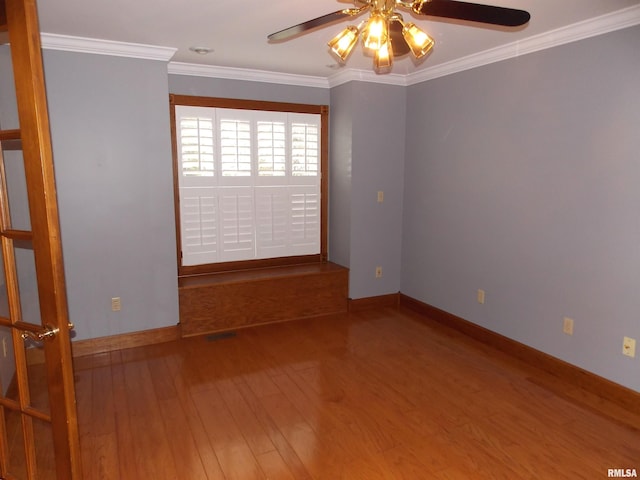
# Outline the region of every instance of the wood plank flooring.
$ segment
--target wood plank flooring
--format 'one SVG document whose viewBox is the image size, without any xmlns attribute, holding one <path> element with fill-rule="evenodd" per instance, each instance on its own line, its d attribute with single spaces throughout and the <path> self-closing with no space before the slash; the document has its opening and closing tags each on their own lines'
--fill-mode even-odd
<svg viewBox="0 0 640 480">
<path fill-rule="evenodd" d="M 211 341 L 201 336 L 158 345 L 77 358 L 75 367 L 83 466 L 86 479 L 214 479 L 237 480 L 266 479 L 306 480 L 449 479 L 606 479 L 609 468 L 640 468 L 640 418 L 585 394 L 562 386 L 554 378 L 439 325 L 421 322 L 416 314 L 403 310 L 383 309 L 239 330 L 236 337 Z"/>
</svg>

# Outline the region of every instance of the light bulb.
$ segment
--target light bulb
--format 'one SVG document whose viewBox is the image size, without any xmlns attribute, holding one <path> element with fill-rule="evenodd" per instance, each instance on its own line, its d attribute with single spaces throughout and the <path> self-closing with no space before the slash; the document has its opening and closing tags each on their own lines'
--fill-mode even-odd
<svg viewBox="0 0 640 480">
<path fill-rule="evenodd" d="M 380 49 L 385 42 L 386 44 L 388 37 L 388 29 L 387 20 L 382 14 L 372 14 L 365 28 L 365 32 L 363 40 L 364 47 L 369 49 L 376 50 Z"/>
</svg>

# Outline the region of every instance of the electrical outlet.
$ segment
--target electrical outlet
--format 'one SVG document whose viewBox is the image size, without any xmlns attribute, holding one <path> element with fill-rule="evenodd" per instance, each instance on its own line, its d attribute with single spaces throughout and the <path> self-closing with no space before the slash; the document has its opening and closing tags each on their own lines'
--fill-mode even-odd
<svg viewBox="0 0 640 480">
<path fill-rule="evenodd" d="M 573 319 L 568 317 L 564 317 L 563 320 L 563 332 L 568 335 L 573 335 L 574 324 L 574 320 Z"/>
<path fill-rule="evenodd" d="M 382 276 L 382 268 L 381 266 L 377 266 L 375 270 L 375 277 L 377 278 L 381 278 Z"/>
<path fill-rule="evenodd" d="M 625 355 L 633 358 L 635 355 L 636 340 L 632 338 L 628 337 L 624 337 L 623 342 L 623 346 L 622 353 Z"/>
<path fill-rule="evenodd" d="M 478 289 L 477 292 L 477 302 L 480 304 L 484 304 L 485 302 L 485 291 L 481 289 Z"/>
<path fill-rule="evenodd" d="M 379 203 L 383 203 L 384 201 L 384 192 L 382 191 L 378 191 L 377 194 L 377 202 Z"/>
<path fill-rule="evenodd" d="M 112 311 L 120 311 L 121 309 L 121 301 L 120 297 L 113 297 L 111 300 L 111 305 Z"/>
</svg>

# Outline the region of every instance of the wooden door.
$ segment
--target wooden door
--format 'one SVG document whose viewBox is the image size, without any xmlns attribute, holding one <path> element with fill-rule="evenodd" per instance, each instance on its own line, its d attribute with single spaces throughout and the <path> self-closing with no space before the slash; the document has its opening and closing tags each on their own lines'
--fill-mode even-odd
<svg viewBox="0 0 640 480">
<path fill-rule="evenodd" d="M 0 31 L 8 32 L 15 87 L 18 128 L 0 130 L 0 241 L 1 245 L 0 268 L 0 479 L 41 479 L 72 480 L 81 478 L 79 445 L 70 338 L 59 224 L 38 22 L 35 0 L 0 0 Z"/>
</svg>

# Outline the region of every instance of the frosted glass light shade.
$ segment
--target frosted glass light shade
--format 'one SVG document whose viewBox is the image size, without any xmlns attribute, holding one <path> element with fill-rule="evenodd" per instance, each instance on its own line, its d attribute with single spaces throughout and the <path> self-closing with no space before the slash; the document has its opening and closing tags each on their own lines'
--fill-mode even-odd
<svg viewBox="0 0 640 480">
<path fill-rule="evenodd" d="M 372 14 L 365 28 L 363 43 L 365 48 L 371 49 L 376 51 L 380 49 L 384 43 L 386 43 L 388 39 L 388 29 L 387 20 L 383 15 L 377 14 Z"/>
<path fill-rule="evenodd" d="M 353 26 L 348 26 L 328 43 L 328 45 L 333 53 L 337 55 L 342 61 L 345 61 L 355 46 L 359 33 L 357 27 Z"/>
<path fill-rule="evenodd" d="M 393 63 L 393 54 L 390 42 L 387 41 L 376 51 L 374 59 L 374 65 L 377 70 L 381 70 L 390 69 Z"/>
<path fill-rule="evenodd" d="M 408 23 L 403 26 L 402 35 L 416 58 L 420 58 L 427 54 L 432 48 L 435 43 L 433 39 L 420 29 L 414 23 Z"/>
</svg>

